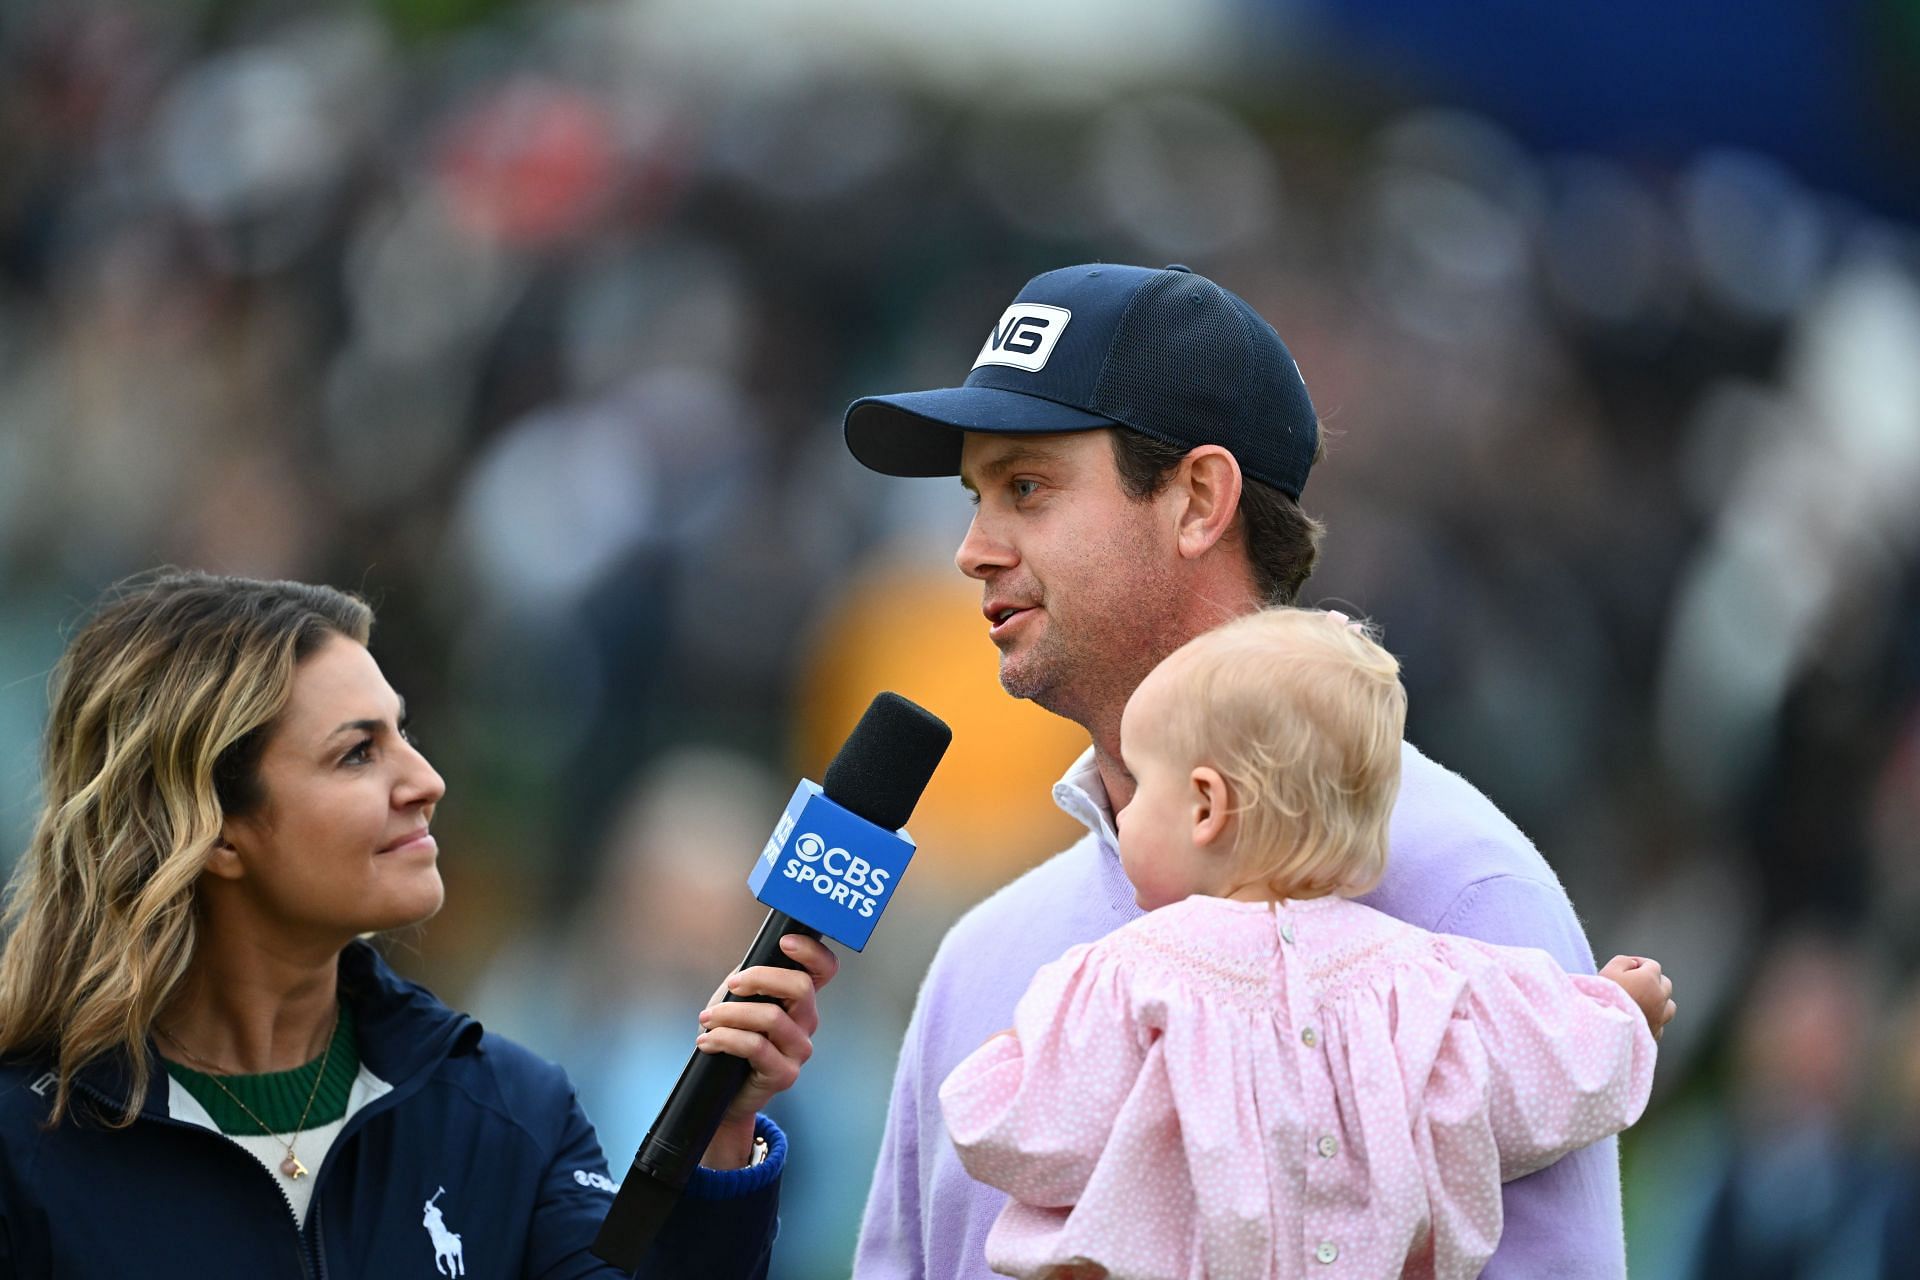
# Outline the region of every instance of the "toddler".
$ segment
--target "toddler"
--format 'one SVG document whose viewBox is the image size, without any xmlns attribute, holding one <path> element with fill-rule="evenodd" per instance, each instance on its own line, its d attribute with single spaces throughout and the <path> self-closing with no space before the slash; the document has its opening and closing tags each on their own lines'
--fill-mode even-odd
<svg viewBox="0 0 1920 1280">
<path fill-rule="evenodd" d="M 1327 1277 L 1474 1277 L 1494 1251 L 1503 1225 L 1500 1185 L 1633 1124 L 1645 1106 L 1655 1062 L 1654 1029 L 1671 1016 L 1670 985 L 1654 963 L 1620 956 L 1598 976 L 1566 975 L 1546 953 L 1427 932 L 1352 901 L 1381 878 L 1399 770 L 1405 699 L 1395 659 L 1341 614 L 1280 608 L 1241 618 L 1180 648 L 1141 682 L 1122 715 L 1121 755 L 1138 788 L 1117 821 L 1121 859 L 1146 916 L 1041 968 L 1016 1009 L 1015 1024 L 960 1063 L 939 1092 L 947 1125 L 969 1173 L 1012 1197 L 987 1238 L 988 1262 L 1000 1273 L 1051 1280 Z"/>
</svg>

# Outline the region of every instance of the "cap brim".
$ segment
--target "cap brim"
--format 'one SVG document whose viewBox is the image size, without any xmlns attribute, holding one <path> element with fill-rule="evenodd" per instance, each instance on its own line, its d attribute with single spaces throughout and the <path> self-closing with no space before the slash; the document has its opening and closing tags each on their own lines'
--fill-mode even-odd
<svg viewBox="0 0 1920 1280">
<path fill-rule="evenodd" d="M 884 474 L 907 477 L 959 475 L 963 433 L 1040 434 L 1080 431 L 1118 426 L 1112 419 L 1038 397 L 990 387 L 972 386 L 867 397 L 852 402 L 845 415 L 845 441 L 856 459 L 868 468 Z"/>
</svg>

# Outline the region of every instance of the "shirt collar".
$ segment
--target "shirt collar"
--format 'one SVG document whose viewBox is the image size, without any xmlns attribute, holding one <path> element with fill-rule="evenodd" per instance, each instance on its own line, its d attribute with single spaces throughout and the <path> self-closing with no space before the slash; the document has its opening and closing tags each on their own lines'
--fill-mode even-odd
<svg viewBox="0 0 1920 1280">
<path fill-rule="evenodd" d="M 1088 828 L 1106 849 L 1117 849 L 1117 838 L 1109 797 L 1095 762 L 1094 751 L 1090 745 L 1053 786 L 1052 797 L 1061 810 Z"/>
</svg>

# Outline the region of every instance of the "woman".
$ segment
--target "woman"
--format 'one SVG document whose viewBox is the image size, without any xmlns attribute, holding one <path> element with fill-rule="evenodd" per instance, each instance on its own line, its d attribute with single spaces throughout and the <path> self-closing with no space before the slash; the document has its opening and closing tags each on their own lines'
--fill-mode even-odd
<svg viewBox="0 0 1920 1280">
<path fill-rule="evenodd" d="M 168 573 L 125 584 L 71 642 L 54 676 L 39 824 L 12 881 L 0 967 L 0 1276 L 574 1277 L 619 1275 L 588 1252 L 614 1188 L 596 1138 L 561 1071 L 396 976 L 362 936 L 430 918 L 444 899 L 430 824 L 445 784 L 406 736 L 404 706 L 365 647 L 373 617 L 364 602 L 321 586 Z M 642 1275 L 755 1276 L 765 1274 L 786 1140 L 756 1108 L 795 1080 L 817 1022 L 814 993 L 837 969 L 825 946 L 790 937 L 788 953 L 805 971 L 764 968 L 734 975 L 730 988 L 780 1002 L 715 1004 L 701 1015 L 700 1049 L 745 1057 L 753 1069 Z"/>
</svg>

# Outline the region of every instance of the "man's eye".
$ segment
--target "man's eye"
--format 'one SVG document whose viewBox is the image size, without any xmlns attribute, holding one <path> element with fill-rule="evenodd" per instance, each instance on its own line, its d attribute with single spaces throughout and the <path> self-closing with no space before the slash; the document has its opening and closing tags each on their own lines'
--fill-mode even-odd
<svg viewBox="0 0 1920 1280">
<path fill-rule="evenodd" d="M 1010 487 L 1017 499 L 1029 496 L 1040 487 L 1037 481 L 1029 479 L 1016 479 L 1010 482 Z"/>
</svg>

